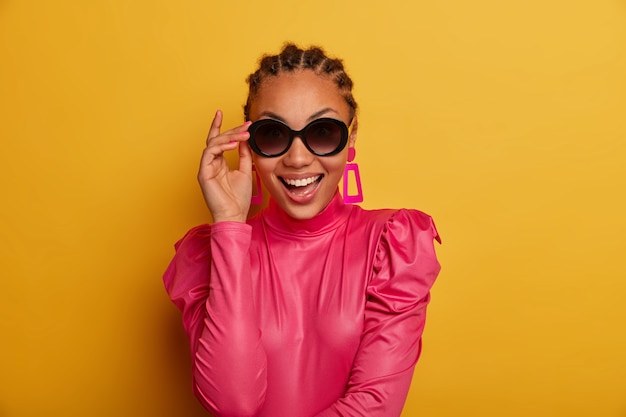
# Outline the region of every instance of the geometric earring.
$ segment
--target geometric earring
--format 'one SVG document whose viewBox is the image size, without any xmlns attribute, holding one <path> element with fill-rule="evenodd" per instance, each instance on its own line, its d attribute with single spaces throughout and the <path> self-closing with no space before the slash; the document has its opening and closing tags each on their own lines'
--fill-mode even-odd
<svg viewBox="0 0 626 417">
<path fill-rule="evenodd" d="M 355 159 L 356 153 L 356 149 L 350 146 L 348 153 L 348 163 L 346 165 L 343 176 L 343 199 L 345 203 L 350 204 L 363 202 L 363 195 L 358 164 L 354 163 L 350 163 Z M 348 183 L 350 175 L 348 174 L 353 171 L 355 179 L 357 188 L 357 194 L 352 196 L 348 194 Z"/>
</svg>

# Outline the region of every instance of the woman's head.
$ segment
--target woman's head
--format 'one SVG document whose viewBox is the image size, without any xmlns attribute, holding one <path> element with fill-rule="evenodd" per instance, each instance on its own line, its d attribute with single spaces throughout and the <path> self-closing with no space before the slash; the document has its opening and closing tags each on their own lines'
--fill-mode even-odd
<svg viewBox="0 0 626 417">
<path fill-rule="evenodd" d="M 257 171 L 266 187 L 274 199 L 286 213 L 295 218 L 304 219 L 313 217 L 325 208 L 334 195 L 344 170 L 349 146 L 353 147 L 356 140 L 356 103 L 352 95 L 352 81 L 345 72 L 340 60 L 328 58 L 320 48 L 301 49 L 288 43 L 279 55 L 262 57 L 259 69 L 249 76 L 250 93 L 244 110 L 246 119 L 256 122 L 250 129 L 254 130 L 260 124 L 269 124 L 269 132 L 264 132 L 267 140 L 272 140 L 272 135 L 293 137 L 290 146 L 265 154 L 257 148 L 253 156 Z M 337 142 L 336 150 L 318 147 L 314 141 L 321 140 L 317 135 L 330 135 L 332 140 L 342 138 L 342 143 Z"/>
<path fill-rule="evenodd" d="M 357 104 L 352 94 L 353 82 L 345 71 L 342 60 L 328 57 L 320 47 L 313 46 L 307 49 L 302 49 L 293 44 L 287 43 L 278 55 L 266 55 L 261 58 L 258 69 L 247 77 L 249 88 L 247 101 L 244 107 L 244 114 L 245 120 L 250 120 L 250 107 L 264 81 L 285 73 L 291 73 L 301 70 L 310 70 L 321 76 L 326 76 L 334 82 L 346 101 L 351 110 L 351 118 L 355 116 L 357 108 Z"/>
</svg>

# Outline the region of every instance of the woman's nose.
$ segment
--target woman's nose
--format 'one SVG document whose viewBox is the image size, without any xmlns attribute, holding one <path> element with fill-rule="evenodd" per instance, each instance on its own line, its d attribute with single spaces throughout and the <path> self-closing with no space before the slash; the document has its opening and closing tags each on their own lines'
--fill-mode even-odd
<svg viewBox="0 0 626 417">
<path fill-rule="evenodd" d="M 315 156 L 309 151 L 300 137 L 296 136 L 287 152 L 285 154 L 283 159 L 283 163 L 287 166 L 296 167 L 300 167 L 309 165 L 313 160 Z"/>
</svg>

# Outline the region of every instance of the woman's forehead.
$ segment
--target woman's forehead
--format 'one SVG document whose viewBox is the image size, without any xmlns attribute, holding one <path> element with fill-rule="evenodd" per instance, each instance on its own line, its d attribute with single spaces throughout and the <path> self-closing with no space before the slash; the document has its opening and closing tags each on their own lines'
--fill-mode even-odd
<svg viewBox="0 0 626 417">
<path fill-rule="evenodd" d="M 281 115 L 286 118 L 290 115 L 299 114 L 308 116 L 324 108 L 330 108 L 336 110 L 338 114 L 349 113 L 349 108 L 342 93 L 330 77 L 325 75 L 319 75 L 310 70 L 301 70 L 292 72 L 287 72 L 264 79 L 257 93 L 251 103 L 251 118 L 256 118 L 255 116 L 263 112 L 269 112 Z"/>
</svg>

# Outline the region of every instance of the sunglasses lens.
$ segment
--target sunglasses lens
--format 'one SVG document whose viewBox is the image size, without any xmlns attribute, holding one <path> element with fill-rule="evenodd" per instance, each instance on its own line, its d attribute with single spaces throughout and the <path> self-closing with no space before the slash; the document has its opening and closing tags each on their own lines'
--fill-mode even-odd
<svg viewBox="0 0 626 417">
<path fill-rule="evenodd" d="M 286 126 L 278 122 L 271 120 L 263 120 L 256 125 L 252 125 L 250 130 L 251 138 L 260 152 L 268 156 L 278 155 L 285 151 L 289 143 L 290 137 L 290 131 Z"/>
<path fill-rule="evenodd" d="M 347 138 L 347 132 L 337 123 L 330 120 L 321 120 L 310 123 L 306 131 L 306 141 L 311 150 L 318 155 L 328 155 L 340 151 L 338 148 L 345 146 L 345 142 Z"/>
</svg>

